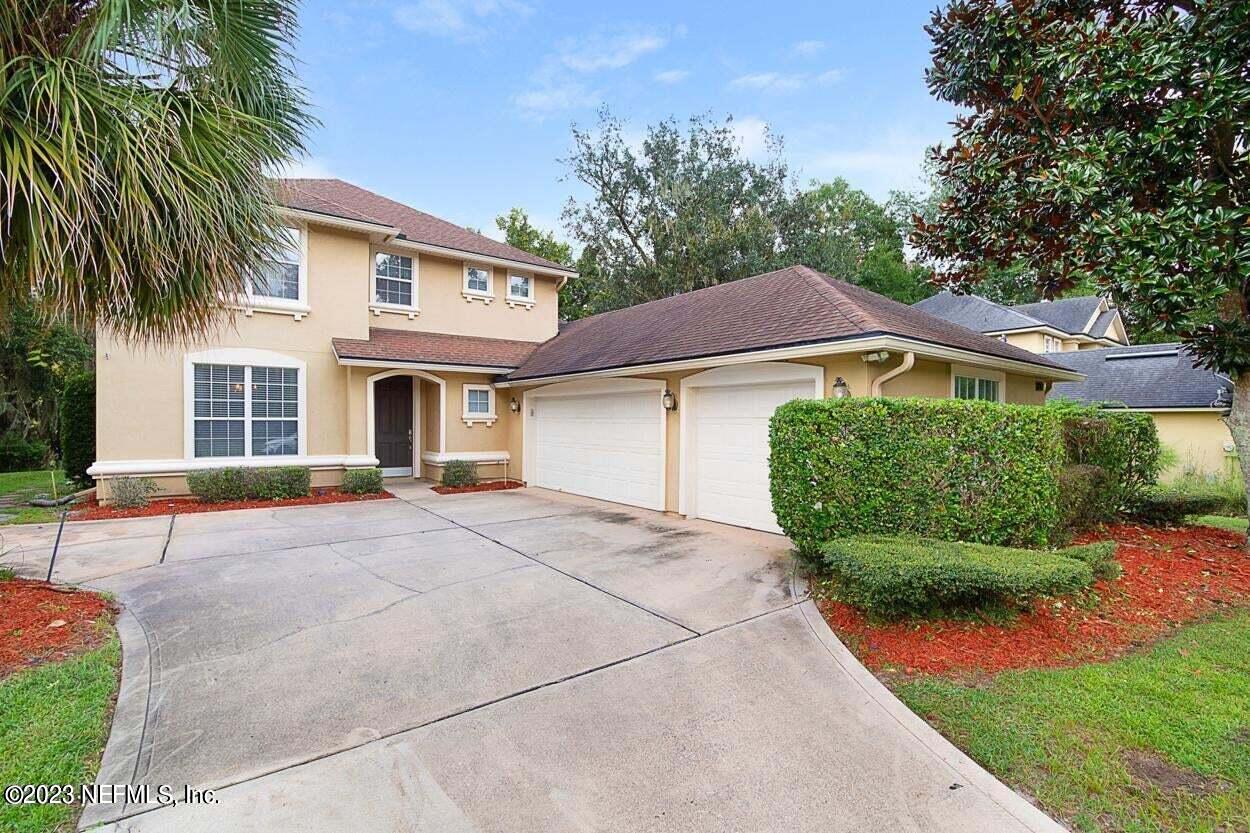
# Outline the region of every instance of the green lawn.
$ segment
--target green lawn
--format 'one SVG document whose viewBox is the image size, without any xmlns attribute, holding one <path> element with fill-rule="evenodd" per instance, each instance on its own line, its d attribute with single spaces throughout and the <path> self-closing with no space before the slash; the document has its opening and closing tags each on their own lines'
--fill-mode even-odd
<svg viewBox="0 0 1250 833">
<path fill-rule="evenodd" d="M 54 494 L 53 481 L 55 478 L 55 493 L 60 496 L 76 491 L 76 487 L 66 480 L 62 471 L 31 471 L 0 473 L 0 497 L 12 496 L 23 502 L 41 494 Z M 62 508 L 52 508 L 21 506 L 0 509 L 0 514 L 16 514 L 11 518 L 0 522 L 10 524 L 54 522 L 59 519 Z"/>
<path fill-rule="evenodd" d="M 102 647 L 63 662 L 36 667 L 0 681 L 0 784 L 88 784 L 94 780 L 108 731 L 111 702 L 116 687 L 120 650 L 115 636 Z M 60 805 L 11 805 L 0 803 L 0 830 L 16 833 L 41 833 L 73 829 L 80 807 Z"/>
<path fill-rule="evenodd" d="M 985 686 L 966 686 L 934 677 L 896 685 L 897 694 L 976 760 L 1011 785 L 1035 796 L 1045 810 L 1083 831 L 1244 831 L 1250 822 L 1250 613 L 1242 612 L 1223 620 L 1190 626 L 1150 650 L 1115 662 L 1068 669 L 1001 673 Z"/>
<path fill-rule="evenodd" d="M 1238 532 L 1247 532 L 1248 520 L 1244 517 L 1234 517 L 1219 515 L 1205 515 L 1203 516 L 1191 516 L 1187 519 L 1192 523 L 1220 528 Z"/>
</svg>

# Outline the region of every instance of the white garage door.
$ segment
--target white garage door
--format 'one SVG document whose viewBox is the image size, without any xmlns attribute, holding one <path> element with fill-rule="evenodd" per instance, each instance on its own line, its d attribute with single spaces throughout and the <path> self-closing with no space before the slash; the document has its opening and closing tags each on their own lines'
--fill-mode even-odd
<svg viewBox="0 0 1250 833">
<path fill-rule="evenodd" d="M 697 388 L 694 402 L 692 472 L 693 515 L 710 520 L 772 532 L 781 532 L 772 508 L 769 484 L 769 420 L 779 405 L 796 398 L 813 398 L 815 388 L 812 381 L 797 381 Z"/>
<path fill-rule="evenodd" d="M 532 485 L 663 511 L 663 489 L 664 443 L 660 389 L 614 391 L 608 386 L 583 395 L 530 395 L 529 399 L 529 447 L 533 453 L 528 479 Z"/>
</svg>

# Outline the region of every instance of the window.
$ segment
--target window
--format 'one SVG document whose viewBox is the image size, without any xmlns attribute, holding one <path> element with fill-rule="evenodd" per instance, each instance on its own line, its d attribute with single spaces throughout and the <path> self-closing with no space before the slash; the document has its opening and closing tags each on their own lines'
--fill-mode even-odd
<svg viewBox="0 0 1250 833">
<path fill-rule="evenodd" d="M 513 274 L 509 274 L 508 294 L 509 298 L 528 301 L 531 300 L 531 278 L 528 276 Z"/>
<path fill-rule="evenodd" d="M 1058 352 L 1058 340 L 1052 336 L 1046 335 L 1044 338 L 1044 352 L 1047 353 Z"/>
<path fill-rule="evenodd" d="M 492 282 L 493 278 L 493 270 L 488 267 L 469 264 L 465 264 L 463 293 L 470 301 L 473 297 L 490 298 L 493 294 Z"/>
<path fill-rule="evenodd" d="M 272 259 L 267 260 L 252 277 L 250 283 L 250 292 L 254 297 L 272 298 L 299 301 L 301 296 L 300 277 L 302 254 L 301 232 L 294 228 L 282 228 L 280 236 L 280 247 Z"/>
<path fill-rule="evenodd" d="M 291 367 L 205 363 L 194 363 L 192 367 L 194 424 L 192 429 L 194 457 L 249 457 L 295 455 L 299 453 L 300 427 L 299 368 Z"/>
<path fill-rule="evenodd" d="M 476 423 L 492 424 L 496 419 L 494 404 L 494 393 L 491 387 L 487 385 L 464 385 L 463 414 L 463 419 L 467 425 L 471 426 Z"/>
<path fill-rule="evenodd" d="M 955 398 L 964 399 L 976 399 L 996 402 L 1000 400 L 999 396 L 1000 384 L 998 380 L 963 376 L 956 375 L 954 381 L 954 392 Z"/>
<path fill-rule="evenodd" d="M 375 256 L 374 281 L 374 298 L 377 303 L 408 307 L 414 307 L 414 280 L 413 261 L 412 257 L 378 252 Z"/>
</svg>

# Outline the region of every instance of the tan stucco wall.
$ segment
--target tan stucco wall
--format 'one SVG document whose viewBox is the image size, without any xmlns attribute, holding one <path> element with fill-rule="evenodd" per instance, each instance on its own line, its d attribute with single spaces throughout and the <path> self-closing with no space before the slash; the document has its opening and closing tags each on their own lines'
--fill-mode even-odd
<svg viewBox="0 0 1250 833">
<path fill-rule="evenodd" d="M 1230 473 L 1235 469 L 1235 458 L 1225 451 L 1225 443 L 1232 445 L 1232 438 L 1227 426 L 1217 412 L 1156 412 L 1150 413 L 1155 422 L 1161 444 L 1175 452 L 1179 459 L 1176 464 L 1161 475 L 1162 480 L 1172 480 L 1188 472 L 1211 475 Z"/>
</svg>

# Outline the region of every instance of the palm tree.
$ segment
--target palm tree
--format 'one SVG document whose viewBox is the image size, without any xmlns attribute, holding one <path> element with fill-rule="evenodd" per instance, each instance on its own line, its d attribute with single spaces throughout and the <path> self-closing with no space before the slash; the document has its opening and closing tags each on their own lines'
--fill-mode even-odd
<svg viewBox="0 0 1250 833">
<path fill-rule="evenodd" d="M 245 274 L 278 245 L 277 216 L 267 170 L 303 153 L 303 136 L 313 122 L 295 73 L 291 44 L 295 33 L 297 0 L 4 0 L 0 5 L 0 313 L 26 301 L 43 314 L 85 328 L 98 323 L 129 339 L 186 341 L 219 322 L 221 297 L 240 292 Z"/>
</svg>

